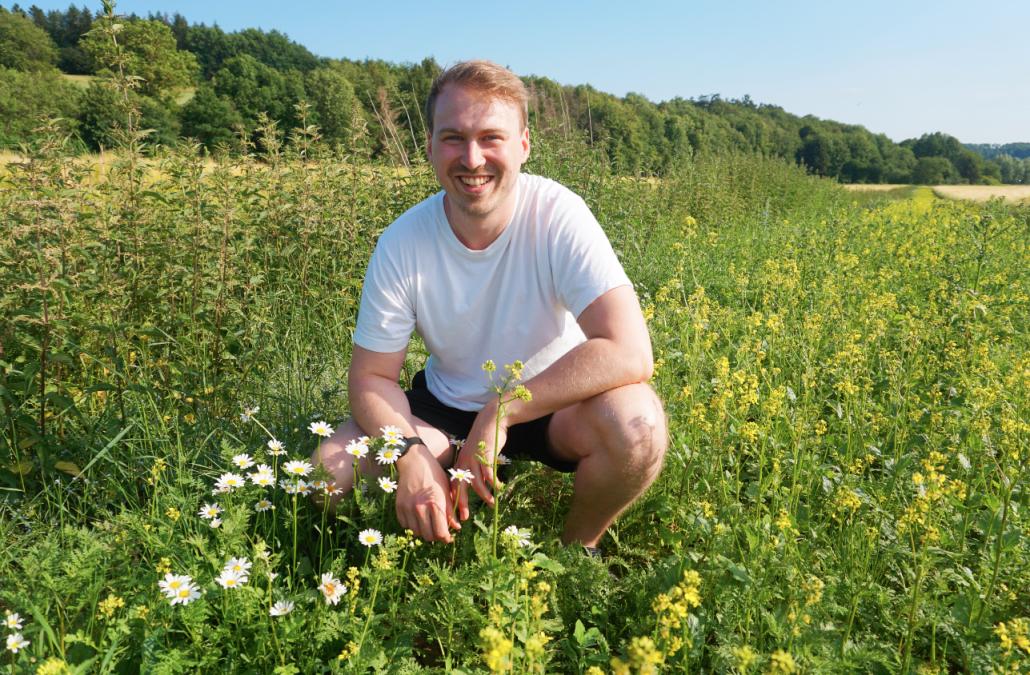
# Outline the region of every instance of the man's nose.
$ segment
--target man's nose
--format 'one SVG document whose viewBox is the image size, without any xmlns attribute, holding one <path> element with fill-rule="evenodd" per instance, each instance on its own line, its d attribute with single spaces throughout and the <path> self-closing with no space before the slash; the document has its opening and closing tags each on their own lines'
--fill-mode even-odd
<svg viewBox="0 0 1030 675">
<path fill-rule="evenodd" d="M 481 167 L 484 162 L 483 154 L 476 141 L 469 141 L 465 146 L 465 150 L 462 158 L 462 162 L 467 169 L 471 170 L 475 170 Z"/>
</svg>

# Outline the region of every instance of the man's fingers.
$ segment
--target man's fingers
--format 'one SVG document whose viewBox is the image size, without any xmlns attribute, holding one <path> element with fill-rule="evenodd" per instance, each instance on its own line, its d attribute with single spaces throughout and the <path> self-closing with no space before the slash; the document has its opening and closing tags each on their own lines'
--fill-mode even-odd
<svg viewBox="0 0 1030 675">
<path fill-rule="evenodd" d="M 482 500 L 489 505 L 493 505 L 493 496 L 489 487 L 487 486 L 486 477 L 490 473 L 488 467 L 481 464 L 472 470 L 473 476 L 472 487 Z"/>
<path fill-rule="evenodd" d="M 461 481 L 456 481 L 457 485 L 456 487 L 457 497 L 456 501 L 458 509 L 459 517 L 461 521 L 467 520 L 469 516 L 468 499 L 468 492 L 466 484 Z"/>
<path fill-rule="evenodd" d="M 433 539 L 445 542 L 450 543 L 452 539 L 449 531 L 447 518 L 442 509 L 436 504 L 432 504 L 428 510 L 427 514 L 431 522 L 430 525 Z"/>
</svg>

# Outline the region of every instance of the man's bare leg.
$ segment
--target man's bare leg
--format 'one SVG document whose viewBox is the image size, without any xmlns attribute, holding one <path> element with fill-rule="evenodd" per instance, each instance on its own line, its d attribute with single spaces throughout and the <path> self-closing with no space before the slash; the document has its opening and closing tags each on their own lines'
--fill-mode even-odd
<svg viewBox="0 0 1030 675">
<path fill-rule="evenodd" d="M 660 401 L 649 385 L 637 384 L 614 389 L 555 413 L 549 428 L 549 440 L 559 457 L 580 461 L 574 479 L 574 496 L 566 520 L 562 539 L 567 544 L 578 542 L 585 546 L 594 547 L 617 516 L 638 498 L 659 474 L 668 444 L 668 435 L 665 415 Z"/>
</svg>

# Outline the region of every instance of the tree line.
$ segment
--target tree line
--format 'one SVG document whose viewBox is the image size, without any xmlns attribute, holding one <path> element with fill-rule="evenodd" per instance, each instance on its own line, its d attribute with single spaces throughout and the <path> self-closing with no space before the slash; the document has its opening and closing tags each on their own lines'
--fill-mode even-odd
<svg viewBox="0 0 1030 675">
<path fill-rule="evenodd" d="M 115 19 L 72 6 L 65 11 L 0 7 L 0 147 L 14 148 L 31 140 L 39 120 L 47 116 L 62 117 L 83 151 L 117 146 L 117 129 L 124 124 L 125 101 L 104 76 L 117 69 L 137 83 L 130 95 L 153 144 L 172 144 L 183 138 L 195 139 L 210 151 L 238 151 L 257 140 L 259 126 L 272 120 L 281 130 L 317 126 L 323 143 L 356 156 L 405 164 L 419 160 L 425 126 L 421 105 L 440 66 L 431 58 L 412 64 L 321 58 L 280 32 L 249 29 L 229 33 L 216 26 L 188 22 L 181 14 L 132 15 Z M 1001 146 L 966 146 L 948 134 L 934 133 L 896 143 L 861 126 L 791 114 L 776 106 L 714 95 L 655 103 L 634 92 L 620 98 L 586 85 L 566 86 L 545 77 L 524 77 L 531 94 L 530 120 L 536 132 L 577 134 L 604 151 L 614 170 L 627 174 L 659 175 L 696 153 L 744 152 L 790 159 L 819 175 L 855 183 L 1030 183 L 1030 143 Z M 98 30 L 105 22 L 118 24 L 116 32 Z"/>
</svg>

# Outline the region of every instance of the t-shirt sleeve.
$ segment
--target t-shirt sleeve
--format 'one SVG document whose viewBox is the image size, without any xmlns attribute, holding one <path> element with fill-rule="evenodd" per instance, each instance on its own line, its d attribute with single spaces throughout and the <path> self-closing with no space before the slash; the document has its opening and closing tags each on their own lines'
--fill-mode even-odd
<svg viewBox="0 0 1030 675">
<path fill-rule="evenodd" d="M 596 299 L 613 288 L 631 284 L 606 235 L 589 208 L 581 198 L 574 197 L 559 219 L 553 231 L 551 247 L 552 271 L 559 300 L 576 318 Z"/>
<path fill-rule="evenodd" d="M 391 245 L 390 237 L 384 236 L 379 240 L 369 263 L 363 287 L 356 328 L 353 339 L 355 344 L 368 350 L 383 353 L 393 353 L 405 349 L 415 328 L 416 317 L 415 312 L 413 272 L 405 270 L 402 251 Z"/>
</svg>

